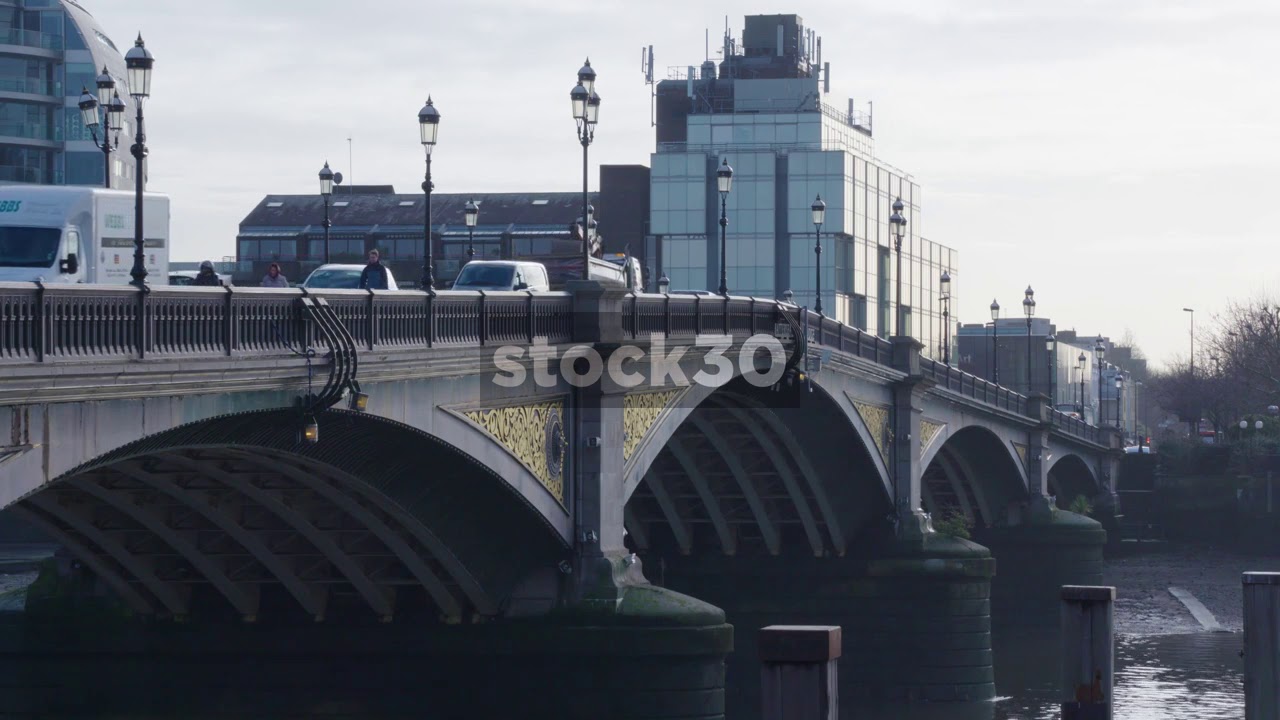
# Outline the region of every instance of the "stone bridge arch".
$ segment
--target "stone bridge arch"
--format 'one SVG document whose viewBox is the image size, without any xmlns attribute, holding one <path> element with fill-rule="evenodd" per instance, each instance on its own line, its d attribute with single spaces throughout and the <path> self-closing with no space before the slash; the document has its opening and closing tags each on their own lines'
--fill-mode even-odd
<svg viewBox="0 0 1280 720">
<path fill-rule="evenodd" d="M 634 549 L 661 554 L 780 555 L 843 556 L 865 525 L 891 509 L 882 458 L 868 448 L 867 431 L 819 386 L 809 392 L 796 385 L 776 390 L 754 387 L 740 378 L 718 389 L 696 386 L 673 392 L 633 452 L 628 454 L 625 474 L 625 524 Z"/>
<path fill-rule="evenodd" d="M 1048 493 L 1056 498 L 1056 506 L 1062 509 L 1069 509 L 1075 498 L 1082 495 L 1091 501 L 1101 493 L 1103 489 L 1090 465 L 1079 455 L 1070 452 L 1053 460 L 1048 472 Z"/>
<path fill-rule="evenodd" d="M 1009 516 L 1009 508 L 1027 498 L 1025 465 L 1019 451 L 993 431 L 981 425 L 970 425 L 948 433 L 922 449 L 927 461 L 921 476 L 921 501 L 924 510 L 939 519 L 954 511 L 960 513 L 974 526 L 981 528 L 1005 523 Z"/>
<path fill-rule="evenodd" d="M 559 532 L 525 497 L 487 465 L 446 442 L 407 425 L 374 415 L 332 410 L 317 417 L 326 432 L 318 444 L 298 443 L 295 410 L 261 410 L 221 416 L 184 425 L 117 448 L 24 495 L 9 507 L 60 541 L 138 614 L 181 617 L 194 613 L 235 614 L 251 621 L 260 617 L 375 617 L 387 622 L 399 613 L 459 622 L 508 612 L 519 587 L 538 569 L 554 567 L 567 549 Z"/>
</svg>

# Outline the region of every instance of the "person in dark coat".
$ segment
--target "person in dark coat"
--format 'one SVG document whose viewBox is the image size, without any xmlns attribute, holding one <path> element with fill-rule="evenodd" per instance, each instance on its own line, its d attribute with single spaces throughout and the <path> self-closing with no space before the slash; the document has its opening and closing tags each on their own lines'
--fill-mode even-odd
<svg viewBox="0 0 1280 720">
<path fill-rule="evenodd" d="M 368 263 L 361 273 L 359 288 L 364 289 L 388 289 L 388 277 L 387 268 L 380 261 L 380 255 L 377 249 L 369 250 Z"/>
<path fill-rule="evenodd" d="M 223 283 L 221 279 L 215 272 L 211 261 L 206 260 L 201 263 L 199 271 L 195 279 L 193 284 L 197 286 L 222 286 Z"/>
</svg>

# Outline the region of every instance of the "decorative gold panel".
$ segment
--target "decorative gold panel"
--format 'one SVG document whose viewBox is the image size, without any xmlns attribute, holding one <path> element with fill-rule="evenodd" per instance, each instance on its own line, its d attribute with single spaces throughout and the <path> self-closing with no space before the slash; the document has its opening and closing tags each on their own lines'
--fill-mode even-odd
<svg viewBox="0 0 1280 720">
<path fill-rule="evenodd" d="M 878 406 L 856 401 L 850 398 L 857 410 L 883 460 L 887 465 L 888 461 L 887 448 L 891 429 L 890 420 L 890 412 L 888 408 Z"/>
<path fill-rule="evenodd" d="M 623 406 L 624 441 L 623 446 L 624 462 L 629 460 L 644 438 L 667 406 L 681 391 L 674 390 L 661 392 L 628 394 L 624 397 Z"/>
<path fill-rule="evenodd" d="M 1027 467 L 1027 461 L 1028 447 L 1023 444 L 1014 443 L 1014 448 L 1023 465 L 1024 471 Z"/>
<path fill-rule="evenodd" d="M 923 458 L 927 449 L 934 439 L 944 426 L 944 424 L 922 419 L 920 422 L 919 433 L 920 445 L 919 449 L 920 457 Z"/>
<path fill-rule="evenodd" d="M 564 400 L 556 400 L 532 405 L 462 411 L 463 415 L 484 430 L 526 467 L 563 506 L 564 500 L 564 467 L 567 450 L 564 423 Z"/>
</svg>

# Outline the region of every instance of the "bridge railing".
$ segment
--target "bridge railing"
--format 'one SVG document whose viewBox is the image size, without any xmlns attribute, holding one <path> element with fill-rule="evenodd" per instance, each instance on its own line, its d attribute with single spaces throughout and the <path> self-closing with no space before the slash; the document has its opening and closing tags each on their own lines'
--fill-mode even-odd
<svg viewBox="0 0 1280 720">
<path fill-rule="evenodd" d="M 1055 409 L 1050 412 L 1052 425 L 1070 435 L 1095 443 L 1102 443 L 1101 432 L 1098 427 L 1090 424 L 1077 417 L 1072 416 Z"/>
<path fill-rule="evenodd" d="M 923 374 L 934 381 L 936 385 L 956 392 L 964 396 L 976 399 L 1019 414 L 1026 414 L 1028 409 L 1026 396 L 1012 391 L 949 365 L 927 358 L 921 358 L 921 369 Z"/>
<path fill-rule="evenodd" d="M 757 333 L 774 333 L 776 301 L 746 297 L 735 297 L 630 293 L 623 300 L 623 330 L 627 337 L 634 339 L 646 339 L 654 334 L 670 338 L 692 338 L 700 334 L 726 334 L 746 337 Z"/>
<path fill-rule="evenodd" d="M 307 335 L 296 303 L 305 292 L 295 289 L 156 287 L 143 294 L 128 286 L 61 285 L 45 286 L 29 283 L 0 283 L 0 363 L 33 362 L 155 356 L 196 356 L 289 353 L 316 339 Z M 565 293 L 498 292 L 441 292 L 433 296 L 415 291 L 328 290 L 306 294 L 326 299 L 360 348 L 371 349 L 404 347 L 469 346 L 528 342 L 539 335 L 551 343 L 570 341 L 573 328 L 572 297 Z"/>
<path fill-rule="evenodd" d="M 832 318 L 823 316 L 812 312 L 806 312 L 805 316 L 811 340 L 815 344 L 830 347 L 880 364 L 889 365 L 893 363 L 892 346 L 890 342 L 873 334 L 841 323 Z"/>
</svg>

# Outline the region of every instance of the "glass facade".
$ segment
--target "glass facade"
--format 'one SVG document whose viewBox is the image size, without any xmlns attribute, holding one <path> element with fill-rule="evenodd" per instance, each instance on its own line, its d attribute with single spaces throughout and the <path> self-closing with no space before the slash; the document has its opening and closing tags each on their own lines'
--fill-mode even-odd
<svg viewBox="0 0 1280 720">
<path fill-rule="evenodd" d="M 921 236 L 921 189 L 909 175 L 876 159 L 869 130 L 854 124 L 852 116 L 810 99 L 805 111 L 771 111 L 786 103 L 759 100 L 766 91 L 801 97 L 819 97 L 817 82 L 811 78 L 732 81 L 734 95 L 757 98 L 746 112 L 744 99 L 718 113 L 695 111 L 680 120 L 686 123 L 683 142 L 661 142 L 652 156 L 650 234 L 672 289 L 717 289 L 719 280 L 719 201 L 714 170 L 726 159 L 734 171 L 732 188 L 724 207 L 728 218 L 726 263 L 728 287 L 733 294 L 776 297 L 791 289 L 795 302 L 812 307 L 815 301 L 816 239 L 810 206 L 819 194 L 826 204 L 826 218 L 821 230 L 822 306 L 827 315 L 885 337 L 897 333 L 893 320 L 899 279 L 901 283 L 902 331 L 922 341 L 927 356 L 942 358 L 945 332 L 939 280 L 944 269 L 952 276 L 953 308 L 960 269 L 956 251 Z M 889 220 L 893 199 L 901 197 L 908 222 L 902 245 L 900 279 Z"/>
<path fill-rule="evenodd" d="M 123 59 L 118 49 L 80 4 L 62 0 L 8 0 L 0 3 L 0 182 L 103 185 L 105 172 L 103 154 L 95 144 L 93 134 L 81 122 L 78 104 L 82 89 L 96 92 L 96 78 L 104 69 L 116 79 L 118 91 L 126 104 L 130 102 Z M 127 121 L 119 134 L 123 151 L 117 150 L 111 157 L 112 188 L 133 188 L 135 160 L 128 154 L 131 126 Z M 48 50 L 59 56 L 50 59 Z"/>
</svg>

